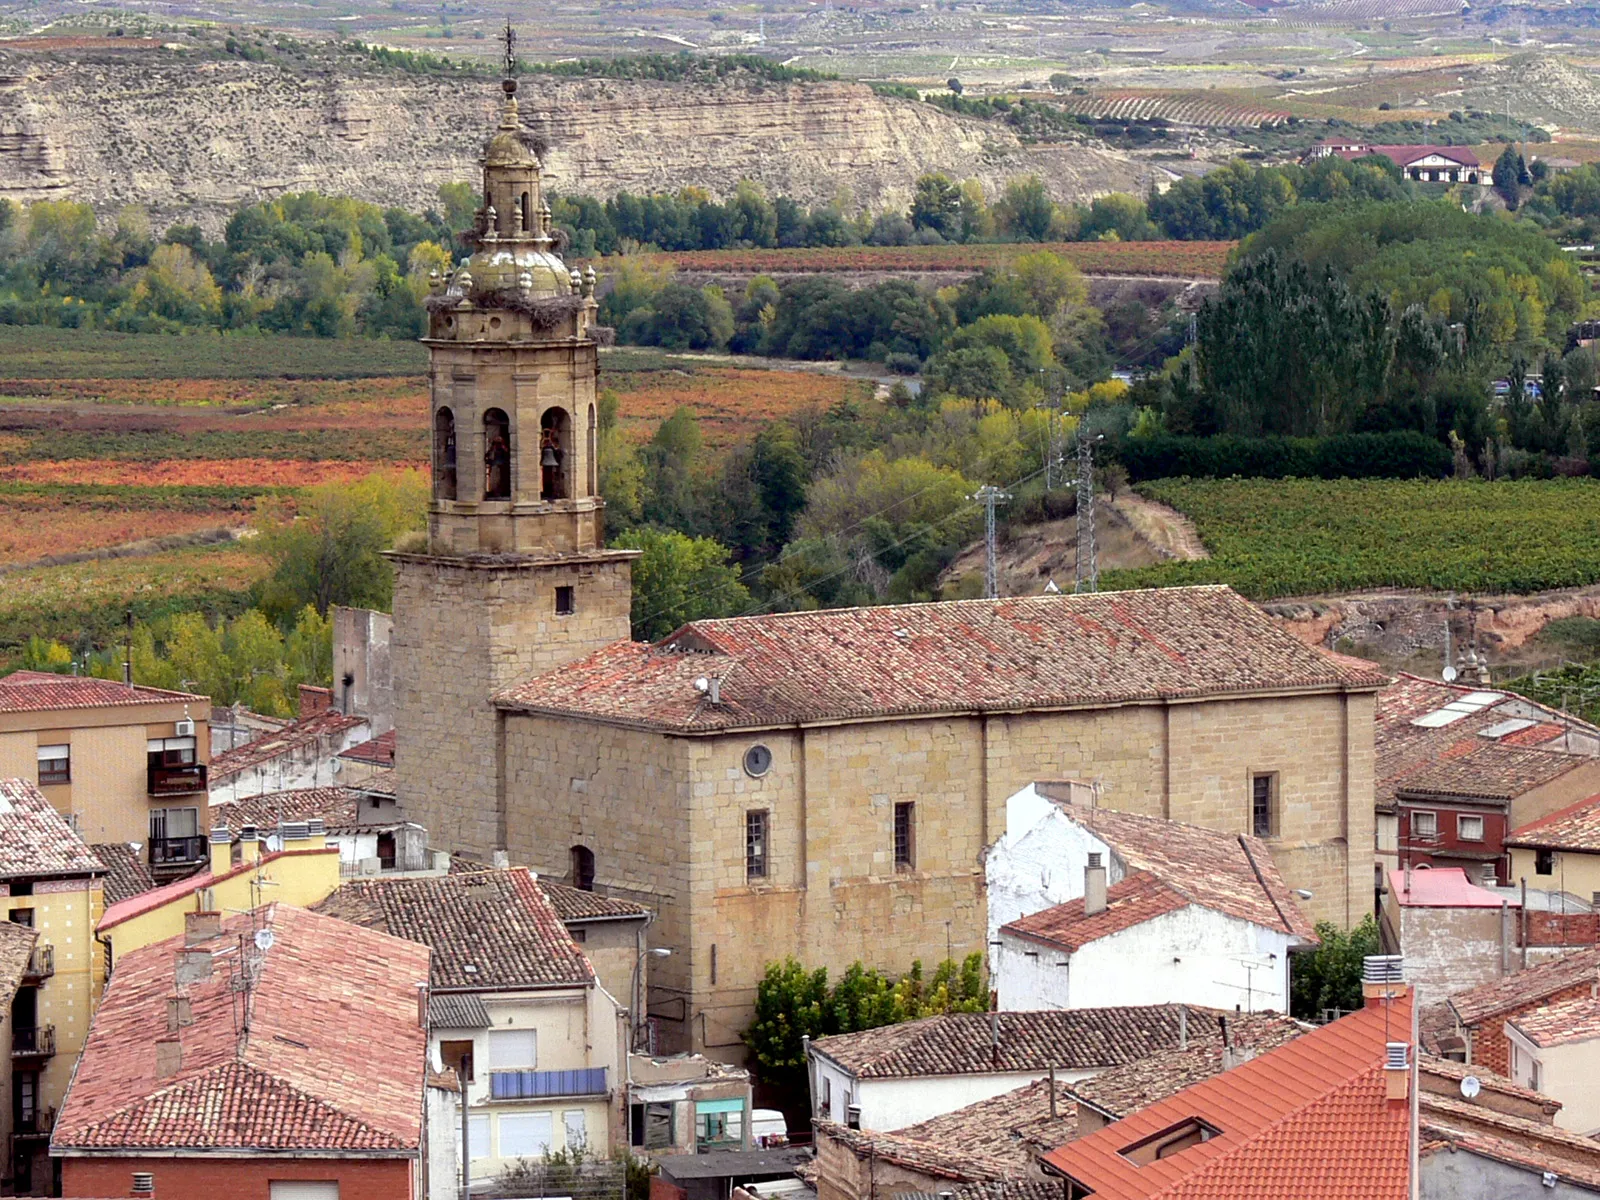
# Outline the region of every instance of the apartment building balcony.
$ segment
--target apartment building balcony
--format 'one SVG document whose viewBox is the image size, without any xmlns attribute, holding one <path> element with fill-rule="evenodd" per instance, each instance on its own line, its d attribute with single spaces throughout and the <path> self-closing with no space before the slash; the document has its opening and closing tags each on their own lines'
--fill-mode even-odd
<svg viewBox="0 0 1600 1200">
<path fill-rule="evenodd" d="M 490 1097 L 492 1101 L 565 1098 L 605 1095 L 607 1091 L 607 1069 L 602 1067 L 561 1071 L 519 1070 L 490 1072 Z"/>
<path fill-rule="evenodd" d="M 56 1051 L 55 1030 L 53 1024 L 48 1026 L 15 1028 L 12 1037 L 12 1060 L 38 1060 L 53 1057 Z"/>
<path fill-rule="evenodd" d="M 152 867 L 179 867 L 196 864 L 206 859 L 208 855 L 208 840 L 204 835 L 183 837 L 151 838 L 149 845 L 149 862 Z"/>
<path fill-rule="evenodd" d="M 29 961 L 24 969 L 21 982 L 25 986 L 38 986 L 55 974 L 53 947 L 49 945 L 38 945 L 33 950 Z"/>
<path fill-rule="evenodd" d="M 147 771 L 147 792 L 152 798 L 197 793 L 207 791 L 207 766 L 203 764 L 183 764 L 185 765 L 148 766 Z"/>
<path fill-rule="evenodd" d="M 53 1131 L 56 1114 L 55 1107 L 49 1107 L 30 1113 L 17 1113 L 13 1119 L 12 1142 L 42 1139 L 48 1139 Z"/>
</svg>

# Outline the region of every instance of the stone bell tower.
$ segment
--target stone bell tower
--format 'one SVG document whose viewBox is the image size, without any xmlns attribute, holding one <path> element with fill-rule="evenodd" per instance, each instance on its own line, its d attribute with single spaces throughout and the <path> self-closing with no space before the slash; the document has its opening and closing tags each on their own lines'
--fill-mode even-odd
<svg viewBox="0 0 1600 1200">
<path fill-rule="evenodd" d="M 549 208 L 541 197 L 541 163 L 521 131 L 514 78 L 508 68 L 501 119 L 482 154 L 482 205 L 465 239 L 474 251 L 446 278 L 435 278 L 428 304 L 432 493 L 427 551 L 395 554 L 394 656 L 397 791 L 402 813 L 428 828 L 432 848 L 487 854 L 506 845 L 504 781 L 498 767 L 499 716 L 491 696 L 503 688 L 629 636 L 632 551 L 606 551 L 603 544 L 603 502 L 597 494 L 597 352 L 593 271 L 569 271 L 554 251 Z"/>
</svg>

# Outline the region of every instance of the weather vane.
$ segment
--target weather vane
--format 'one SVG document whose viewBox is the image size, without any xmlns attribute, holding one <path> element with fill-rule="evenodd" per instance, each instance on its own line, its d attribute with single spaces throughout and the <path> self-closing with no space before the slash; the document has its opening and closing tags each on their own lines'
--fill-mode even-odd
<svg viewBox="0 0 1600 1200">
<path fill-rule="evenodd" d="M 508 15 L 503 37 L 505 46 L 504 73 L 508 78 L 516 75 L 516 60 L 514 50 L 516 36 Z"/>
</svg>

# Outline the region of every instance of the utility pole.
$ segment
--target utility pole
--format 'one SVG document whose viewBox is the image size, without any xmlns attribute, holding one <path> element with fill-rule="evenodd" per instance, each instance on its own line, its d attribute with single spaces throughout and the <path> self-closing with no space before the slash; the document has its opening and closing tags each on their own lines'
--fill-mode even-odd
<svg viewBox="0 0 1600 1200">
<path fill-rule="evenodd" d="M 985 508 L 986 570 L 986 597 L 992 599 L 998 598 L 996 506 L 1010 501 L 1011 494 L 994 485 L 985 485 L 968 498 L 984 504 Z"/>
<path fill-rule="evenodd" d="M 1098 434 L 1093 440 L 1080 435 L 1078 446 L 1078 470 L 1076 515 L 1077 537 L 1075 568 L 1075 593 L 1096 592 L 1098 588 L 1098 576 L 1093 485 L 1093 445 L 1104 437 Z"/>
</svg>

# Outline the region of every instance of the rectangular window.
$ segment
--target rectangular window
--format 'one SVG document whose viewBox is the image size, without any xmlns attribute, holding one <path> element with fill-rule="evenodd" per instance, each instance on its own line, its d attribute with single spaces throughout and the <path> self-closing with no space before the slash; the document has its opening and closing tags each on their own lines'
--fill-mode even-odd
<svg viewBox="0 0 1600 1200">
<path fill-rule="evenodd" d="M 726 1100 L 702 1101 L 696 1103 L 696 1138 L 697 1148 L 723 1148 L 743 1144 L 743 1099 Z"/>
<path fill-rule="evenodd" d="M 572 615 L 575 611 L 575 591 L 573 586 L 558 586 L 555 590 L 555 611 L 557 615 Z"/>
<path fill-rule="evenodd" d="M 492 1070 L 532 1070 L 537 1068 L 537 1039 L 535 1030 L 499 1029 L 488 1031 L 489 1057 Z"/>
<path fill-rule="evenodd" d="M 1272 837 L 1276 832 L 1276 790 L 1277 777 L 1275 773 L 1251 775 L 1252 834 L 1258 837 Z"/>
<path fill-rule="evenodd" d="M 893 835 L 894 864 L 897 869 L 909 870 L 915 867 L 915 802 L 899 802 L 894 805 Z"/>
<path fill-rule="evenodd" d="M 1484 838 L 1484 818 L 1480 816 L 1463 814 L 1457 816 L 1457 835 L 1460 840 L 1465 841 L 1482 842 Z"/>
<path fill-rule="evenodd" d="M 70 783 L 70 747 L 66 745 L 40 745 L 38 749 L 38 785 L 61 784 Z"/>
<path fill-rule="evenodd" d="M 269 1182 L 269 1200 L 339 1200 L 340 1186 L 337 1181 L 328 1181 L 274 1180 Z"/>
<path fill-rule="evenodd" d="M 676 1145 L 674 1113 L 675 1105 L 669 1101 L 641 1104 L 639 1139 L 634 1143 L 648 1149 L 670 1149 Z"/>
<path fill-rule="evenodd" d="M 768 825 L 769 815 L 766 810 L 751 810 L 746 813 L 746 878 L 751 881 L 765 879 L 768 873 Z"/>
<path fill-rule="evenodd" d="M 566 1150 L 570 1153 L 588 1146 L 588 1141 L 585 1112 L 581 1110 L 567 1110 L 563 1115 Z"/>
<path fill-rule="evenodd" d="M 1431 811 L 1412 811 L 1410 817 L 1412 838 L 1431 839 L 1436 838 L 1438 833 L 1437 814 Z"/>
<path fill-rule="evenodd" d="M 475 1160 L 491 1158 L 489 1119 L 487 1115 L 469 1116 L 468 1140 L 470 1157 Z"/>
<path fill-rule="evenodd" d="M 1537 1091 L 1541 1090 L 1542 1086 L 1542 1075 L 1541 1064 L 1539 1060 L 1535 1059 L 1530 1061 L 1529 1081 L 1529 1085 L 1532 1090 Z"/>
<path fill-rule="evenodd" d="M 1537 875 L 1553 875 L 1553 851 L 1549 849 L 1536 849 L 1535 854 L 1535 869 Z"/>
<path fill-rule="evenodd" d="M 500 1158 L 540 1158 L 551 1146 L 553 1135 L 553 1117 L 550 1112 L 536 1113 L 502 1114 L 498 1120 Z"/>
</svg>

